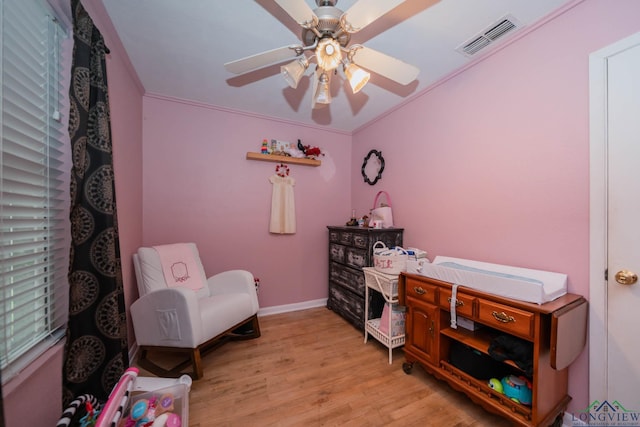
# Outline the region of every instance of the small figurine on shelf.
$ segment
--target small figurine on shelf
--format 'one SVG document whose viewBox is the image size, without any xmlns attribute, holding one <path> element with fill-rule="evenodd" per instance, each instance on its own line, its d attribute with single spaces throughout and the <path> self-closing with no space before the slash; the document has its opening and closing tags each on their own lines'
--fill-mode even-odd
<svg viewBox="0 0 640 427">
<path fill-rule="evenodd" d="M 317 159 L 319 157 L 324 155 L 319 147 L 313 147 L 309 145 L 306 146 L 302 144 L 301 140 L 298 140 L 297 147 L 304 155 L 307 158 L 313 159 Z"/>
<path fill-rule="evenodd" d="M 357 226 L 358 224 L 358 220 L 356 217 L 356 210 L 354 209 L 353 208 L 350 220 L 346 223 L 346 226 Z"/>
<path fill-rule="evenodd" d="M 269 154 L 268 142 L 267 139 L 264 139 L 262 143 L 261 150 L 261 154 Z"/>
<path fill-rule="evenodd" d="M 272 139 L 271 142 L 271 149 L 270 154 L 284 156 L 289 156 L 289 155 L 286 151 L 286 149 L 289 143 Z"/>
<path fill-rule="evenodd" d="M 299 158 L 303 158 L 305 157 L 305 153 L 301 151 L 293 144 L 287 144 L 287 145 L 284 149 L 285 153 L 290 156 L 292 157 Z"/>
</svg>

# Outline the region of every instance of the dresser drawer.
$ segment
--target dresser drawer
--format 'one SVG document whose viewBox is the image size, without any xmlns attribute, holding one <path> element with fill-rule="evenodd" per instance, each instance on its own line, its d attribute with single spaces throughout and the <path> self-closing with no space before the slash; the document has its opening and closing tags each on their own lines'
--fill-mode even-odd
<svg viewBox="0 0 640 427">
<path fill-rule="evenodd" d="M 344 287 L 348 288 L 358 295 L 365 296 L 365 280 L 363 272 L 358 270 L 353 269 L 344 265 L 333 262 L 330 262 L 330 280 Z"/>
<path fill-rule="evenodd" d="M 330 242 L 338 243 L 344 245 L 351 246 L 354 242 L 354 236 L 357 234 L 352 231 L 348 230 L 329 230 L 329 238 Z"/>
<path fill-rule="evenodd" d="M 533 313 L 521 310 L 497 303 L 480 299 L 478 304 L 479 310 L 478 318 L 482 323 L 499 330 L 525 338 L 533 338 L 534 332 L 533 327 L 534 315 Z"/>
<path fill-rule="evenodd" d="M 344 263 L 355 268 L 362 268 L 368 266 L 368 262 L 367 251 L 362 249 L 358 249 L 353 247 L 345 247 L 345 259 Z"/>
<path fill-rule="evenodd" d="M 340 238 L 341 232 L 338 230 L 329 229 L 329 241 L 332 242 L 336 243 L 340 242 Z"/>
<path fill-rule="evenodd" d="M 330 243 L 329 248 L 329 259 L 332 261 L 344 264 L 345 263 L 346 247 L 338 244 Z"/>
<path fill-rule="evenodd" d="M 420 281 L 409 278 L 406 281 L 406 295 L 424 302 L 435 303 L 436 297 L 437 287 Z"/>
<path fill-rule="evenodd" d="M 369 245 L 369 239 L 367 234 L 359 233 L 353 233 L 353 246 L 360 248 L 367 249 L 368 249 Z"/>
<path fill-rule="evenodd" d="M 330 282 L 329 289 L 328 307 L 333 311 L 339 314 L 344 318 L 360 329 L 364 329 L 364 298 L 356 295 L 347 289 L 336 285 Z"/>
<path fill-rule="evenodd" d="M 456 314 L 464 316 L 470 318 L 472 318 L 474 314 L 474 303 L 476 298 L 457 291 L 456 300 Z M 452 291 L 447 289 L 442 289 L 442 287 L 439 291 L 439 303 L 440 307 L 450 312 L 451 304 Z"/>
</svg>

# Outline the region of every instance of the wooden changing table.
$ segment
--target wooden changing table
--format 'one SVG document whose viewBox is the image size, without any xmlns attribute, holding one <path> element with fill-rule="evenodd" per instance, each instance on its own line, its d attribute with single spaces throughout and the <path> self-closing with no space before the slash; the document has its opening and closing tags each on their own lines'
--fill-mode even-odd
<svg viewBox="0 0 640 427">
<path fill-rule="evenodd" d="M 553 424 L 557 417 L 561 417 L 571 398 L 568 394 L 568 367 L 578 356 L 586 345 L 587 302 L 581 295 L 567 294 L 553 301 L 541 305 L 514 300 L 460 286 L 458 287 L 455 303 L 457 316 L 465 317 L 480 325 L 480 329 L 473 331 L 461 328 L 454 329 L 450 327 L 452 284 L 423 276 L 406 273 L 401 273 L 398 284 L 399 303 L 407 307 L 404 353 L 406 361 L 402 366 L 405 373 L 410 374 L 416 361 L 429 373 L 465 394 L 473 401 L 487 410 L 498 414 L 518 425 L 527 426 L 547 426 Z M 492 338 L 500 334 L 509 334 L 533 343 L 533 374 L 530 380 L 532 384 L 532 405 L 523 405 L 490 388 L 485 380 L 477 379 L 452 364 L 450 352 L 453 343 L 458 342 L 486 355 Z M 510 369 L 519 370 L 516 364 L 505 360 Z"/>
</svg>

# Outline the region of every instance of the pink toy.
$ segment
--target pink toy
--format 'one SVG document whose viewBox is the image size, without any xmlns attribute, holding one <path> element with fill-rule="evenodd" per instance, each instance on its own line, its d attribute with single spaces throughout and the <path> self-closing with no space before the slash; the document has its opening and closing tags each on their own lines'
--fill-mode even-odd
<svg viewBox="0 0 640 427">
<path fill-rule="evenodd" d="M 131 392 L 133 384 L 140 371 L 136 368 L 131 367 L 127 369 L 120 379 L 118 383 L 111 393 L 108 401 L 102 410 L 95 425 L 97 427 L 110 426 L 113 420 L 120 417 L 127 399 L 125 395 L 127 391 Z"/>
<path fill-rule="evenodd" d="M 179 416 L 177 414 L 171 413 L 169 416 L 165 425 L 167 427 L 181 427 L 181 420 Z"/>
</svg>

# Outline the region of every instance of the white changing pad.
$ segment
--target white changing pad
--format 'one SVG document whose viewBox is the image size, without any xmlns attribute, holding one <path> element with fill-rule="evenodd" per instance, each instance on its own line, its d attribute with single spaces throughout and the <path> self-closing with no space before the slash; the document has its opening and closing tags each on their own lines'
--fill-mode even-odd
<svg viewBox="0 0 640 427">
<path fill-rule="evenodd" d="M 540 304 L 554 300 L 567 293 L 567 275 L 558 273 L 529 269 L 442 256 L 437 256 L 432 263 L 425 262 L 419 263 L 408 263 L 407 268 L 408 272 L 471 288 L 504 297 L 529 302 Z"/>
</svg>

